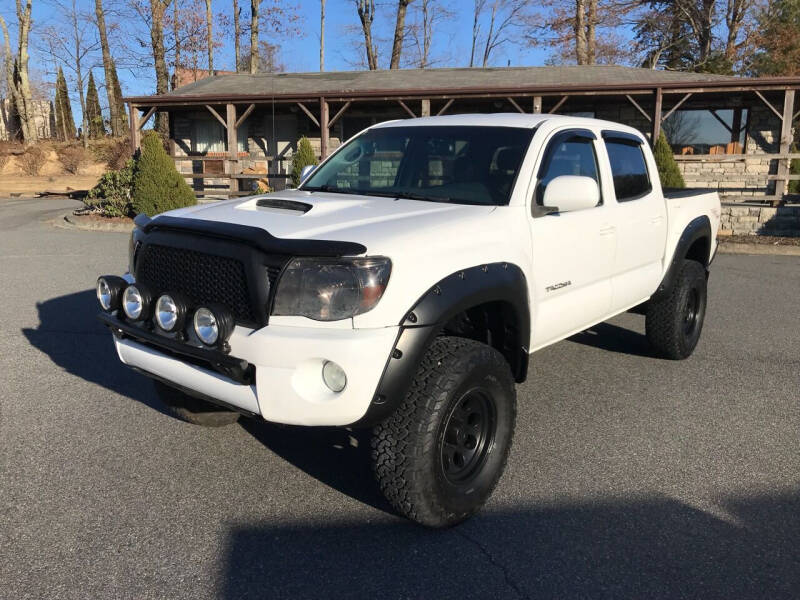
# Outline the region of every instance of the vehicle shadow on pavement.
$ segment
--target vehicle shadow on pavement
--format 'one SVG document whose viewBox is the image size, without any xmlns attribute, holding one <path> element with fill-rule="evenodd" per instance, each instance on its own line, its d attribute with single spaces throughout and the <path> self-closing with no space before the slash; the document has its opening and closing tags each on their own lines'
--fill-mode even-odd
<svg viewBox="0 0 800 600">
<path fill-rule="evenodd" d="M 43 352 L 56 364 L 68 372 L 87 381 L 98 384 L 113 392 L 132 398 L 162 413 L 167 414 L 154 392 L 148 379 L 136 373 L 121 363 L 114 348 L 111 334 L 95 317 L 99 310 L 94 290 L 88 290 L 54 298 L 36 304 L 40 322 L 38 328 L 25 328 L 21 331 L 31 345 Z"/>
<path fill-rule="evenodd" d="M 724 501 L 721 518 L 665 497 L 486 511 L 459 527 L 443 531 L 429 531 L 401 520 L 377 523 L 357 522 L 233 526 L 227 538 L 227 555 L 218 595 L 227 599 L 272 597 L 309 598 L 615 598 L 655 599 L 684 598 L 796 598 L 800 589 L 800 554 L 795 543 L 800 535 L 800 495 L 791 494 Z"/>
<path fill-rule="evenodd" d="M 568 338 L 568 341 L 608 351 L 637 356 L 651 358 L 657 357 L 645 335 L 607 322 L 602 322 Z"/>
<path fill-rule="evenodd" d="M 256 419 L 240 419 L 241 426 L 266 447 L 277 455 L 320 482 L 360 502 L 386 512 L 393 511 L 381 493 L 371 470 L 370 451 L 370 431 L 328 427 L 306 427 L 277 425 Z"/>
</svg>

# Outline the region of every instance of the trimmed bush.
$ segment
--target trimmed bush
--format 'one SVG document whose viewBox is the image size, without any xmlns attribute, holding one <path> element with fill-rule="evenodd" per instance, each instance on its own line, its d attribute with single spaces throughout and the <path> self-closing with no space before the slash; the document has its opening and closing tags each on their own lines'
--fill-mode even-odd
<svg viewBox="0 0 800 600">
<path fill-rule="evenodd" d="M 134 159 L 129 159 L 121 169 L 108 171 L 102 175 L 98 183 L 89 193 L 84 202 L 87 206 L 98 210 L 104 217 L 119 217 L 134 216 L 134 211 L 131 199 L 131 193 L 136 165 Z"/>
<path fill-rule="evenodd" d="M 166 154 L 159 134 L 149 131 L 143 136 L 133 179 L 132 204 L 134 213 L 142 213 L 151 216 L 167 211 L 196 204 L 197 200 L 192 190 L 175 168 L 173 160 Z"/>
<path fill-rule="evenodd" d="M 24 173 L 30 176 L 37 176 L 45 164 L 48 156 L 48 150 L 39 145 L 33 145 L 28 147 L 22 155 L 18 157 L 19 164 Z"/>
<path fill-rule="evenodd" d="M 303 136 L 297 141 L 297 149 L 292 158 L 291 176 L 293 185 L 296 189 L 300 184 L 300 177 L 303 167 L 310 165 L 317 165 L 318 161 L 310 142 L 307 137 Z"/>
<path fill-rule="evenodd" d="M 57 154 L 62 165 L 67 173 L 73 174 L 77 174 L 81 168 L 87 164 L 90 160 L 90 156 L 89 152 L 79 145 L 69 145 L 57 149 Z"/>
<path fill-rule="evenodd" d="M 662 130 L 653 150 L 655 160 L 661 180 L 662 187 L 667 188 L 685 188 L 686 185 L 677 163 L 674 158 L 673 151 L 669 144 L 663 131 Z"/>
</svg>

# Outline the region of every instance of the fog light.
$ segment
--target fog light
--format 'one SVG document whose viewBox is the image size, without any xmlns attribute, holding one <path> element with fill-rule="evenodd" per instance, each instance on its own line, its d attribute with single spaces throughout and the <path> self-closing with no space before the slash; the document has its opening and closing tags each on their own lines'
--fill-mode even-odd
<svg viewBox="0 0 800 600">
<path fill-rule="evenodd" d="M 154 318 L 158 326 L 163 330 L 167 332 L 172 332 L 180 329 L 184 320 L 186 311 L 185 305 L 180 299 L 169 294 L 163 294 L 156 301 Z"/>
<path fill-rule="evenodd" d="M 347 378 L 343 369 L 337 364 L 331 361 L 324 361 L 322 369 L 322 377 L 325 384 L 330 390 L 336 393 L 343 391 L 347 383 Z"/>
<path fill-rule="evenodd" d="M 138 321 L 146 319 L 149 315 L 152 297 L 150 293 L 142 286 L 135 284 L 131 284 L 126 287 L 123 293 L 122 300 L 122 307 L 125 314 L 128 318 L 134 321 Z"/>
<path fill-rule="evenodd" d="M 213 345 L 219 340 L 219 325 L 215 315 L 209 308 L 201 307 L 195 312 L 193 322 L 195 332 L 200 340 L 207 345 Z"/>
<path fill-rule="evenodd" d="M 119 308 L 122 291 L 128 283 L 120 277 L 114 276 L 102 276 L 98 278 L 96 286 L 96 295 L 102 309 L 107 312 L 111 312 Z"/>
</svg>

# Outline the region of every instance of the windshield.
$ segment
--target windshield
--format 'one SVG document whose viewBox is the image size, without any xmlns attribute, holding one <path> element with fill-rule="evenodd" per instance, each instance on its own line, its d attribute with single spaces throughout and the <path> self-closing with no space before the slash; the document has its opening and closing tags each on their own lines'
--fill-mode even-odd
<svg viewBox="0 0 800 600">
<path fill-rule="evenodd" d="M 311 191 L 371 195 L 465 204 L 494 205 L 508 204 L 518 170 L 534 132 L 528 128 L 473 126 L 393 126 L 371 129 L 346 144 L 324 164 L 314 171 L 300 189 Z"/>
</svg>

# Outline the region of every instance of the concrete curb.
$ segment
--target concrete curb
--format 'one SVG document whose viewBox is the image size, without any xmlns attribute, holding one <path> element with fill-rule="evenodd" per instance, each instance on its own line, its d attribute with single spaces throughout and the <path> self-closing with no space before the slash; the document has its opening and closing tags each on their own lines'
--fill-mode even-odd
<svg viewBox="0 0 800 600">
<path fill-rule="evenodd" d="M 768 244 L 731 242 L 720 241 L 718 252 L 724 254 L 768 255 L 800 256 L 800 246 L 792 245 Z"/>
<path fill-rule="evenodd" d="M 74 229 L 86 231 L 93 231 L 117 233 L 129 233 L 133 228 L 133 223 L 105 222 L 107 223 L 85 222 L 78 219 L 73 213 L 73 211 L 69 211 L 52 220 L 51 224 L 56 227 L 70 229 Z"/>
</svg>

